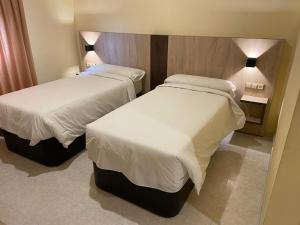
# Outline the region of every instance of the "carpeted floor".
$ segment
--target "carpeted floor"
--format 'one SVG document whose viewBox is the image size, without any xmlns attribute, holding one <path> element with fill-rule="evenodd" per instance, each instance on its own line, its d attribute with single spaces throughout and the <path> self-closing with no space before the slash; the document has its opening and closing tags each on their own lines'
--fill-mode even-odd
<svg viewBox="0 0 300 225">
<path fill-rule="evenodd" d="M 271 140 L 264 139 L 239 133 L 227 137 L 213 158 L 208 169 L 205 183 L 199 197 L 194 190 L 179 215 L 170 219 L 162 218 L 110 194 L 100 190 L 94 184 L 92 164 L 87 158 L 87 152 L 81 153 L 59 167 L 53 168 L 47 168 L 8 151 L 5 146 L 4 140 L 0 138 L 0 225 L 97 225 L 131 225 L 135 224 L 146 225 L 257 225 L 258 221 L 268 165 L 270 148 L 272 144 Z"/>
</svg>

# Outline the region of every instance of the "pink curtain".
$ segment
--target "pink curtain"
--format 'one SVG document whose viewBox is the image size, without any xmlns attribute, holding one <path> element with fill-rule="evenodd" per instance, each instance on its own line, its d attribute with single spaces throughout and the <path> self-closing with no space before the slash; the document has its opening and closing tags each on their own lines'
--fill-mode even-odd
<svg viewBox="0 0 300 225">
<path fill-rule="evenodd" d="M 0 0 L 0 95 L 35 85 L 37 82 L 33 61 L 25 19 L 25 18 L 22 0 Z"/>
</svg>

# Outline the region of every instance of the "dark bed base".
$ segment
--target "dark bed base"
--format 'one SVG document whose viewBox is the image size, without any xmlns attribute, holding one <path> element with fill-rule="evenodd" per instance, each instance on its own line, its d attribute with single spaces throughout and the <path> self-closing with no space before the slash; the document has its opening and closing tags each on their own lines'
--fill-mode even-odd
<svg viewBox="0 0 300 225">
<path fill-rule="evenodd" d="M 156 189 L 146 187 L 138 186 L 129 181 L 122 173 L 98 168 L 94 162 L 94 172 L 95 182 L 98 187 L 113 194 L 118 196 L 146 209 L 154 213 L 164 217 L 172 217 L 177 215 L 181 209 L 189 195 L 194 186 L 193 182 L 189 179 L 180 191 L 173 193 L 164 192 Z"/>
<path fill-rule="evenodd" d="M 46 166 L 52 167 L 53 166 L 57 166 L 61 164 L 84 149 L 85 149 L 85 134 L 75 139 L 73 143 L 66 149 L 57 139 L 53 138 L 41 141 L 37 145 L 33 146 L 29 146 L 30 141 L 25 139 L 20 138 L 16 135 L 7 131 L 3 131 L 3 133 L 7 147 L 9 150 Z"/>
</svg>

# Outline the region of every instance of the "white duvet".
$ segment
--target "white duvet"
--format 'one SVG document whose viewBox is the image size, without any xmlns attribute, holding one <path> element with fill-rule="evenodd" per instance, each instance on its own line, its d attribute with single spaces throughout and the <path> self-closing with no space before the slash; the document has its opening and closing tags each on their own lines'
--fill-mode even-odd
<svg viewBox="0 0 300 225">
<path fill-rule="evenodd" d="M 135 94 L 133 82 L 129 78 L 115 74 L 99 73 L 94 75 L 62 79 L 7 94 L 0 97 L 0 128 L 15 134 L 22 138 L 31 140 L 30 145 L 34 145 L 43 140 L 54 137 L 66 147 L 74 141 L 78 137 L 84 134 L 88 123 L 92 122 L 104 115 L 135 98 Z"/>
<path fill-rule="evenodd" d="M 188 178 L 192 179 L 199 194 L 205 176 L 205 172 L 211 158 L 223 138 L 233 130 L 242 128 L 245 122 L 245 115 L 229 94 L 218 90 L 187 85 L 169 83 L 162 85 L 145 95 L 103 117 L 87 126 L 87 146 L 89 158 L 95 162 L 99 168 L 122 172 L 128 179 L 137 185 L 155 188 L 167 192 L 176 192 L 182 188 Z"/>
</svg>

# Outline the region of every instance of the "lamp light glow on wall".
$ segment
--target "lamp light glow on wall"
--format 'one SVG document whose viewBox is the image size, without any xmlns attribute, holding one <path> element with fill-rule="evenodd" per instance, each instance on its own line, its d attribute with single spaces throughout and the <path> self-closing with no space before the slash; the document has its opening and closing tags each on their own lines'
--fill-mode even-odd
<svg viewBox="0 0 300 225">
<path fill-rule="evenodd" d="M 85 44 L 82 46 L 84 52 L 81 54 L 83 54 L 82 69 L 84 69 L 92 65 L 98 64 L 102 64 L 103 62 L 101 58 L 99 58 L 99 57 L 95 50 L 96 50 L 95 46 L 101 34 L 100 32 L 80 31 L 81 38 L 84 39 L 80 41 Z"/>
<path fill-rule="evenodd" d="M 257 59 L 258 58 L 247 58 L 246 63 L 246 67 L 253 67 L 251 68 L 256 67 Z"/>
<path fill-rule="evenodd" d="M 87 52 L 94 51 L 95 50 L 94 45 L 85 45 L 85 51 Z"/>
</svg>

